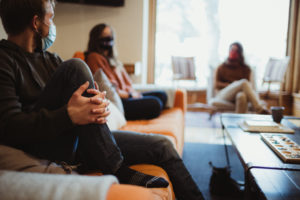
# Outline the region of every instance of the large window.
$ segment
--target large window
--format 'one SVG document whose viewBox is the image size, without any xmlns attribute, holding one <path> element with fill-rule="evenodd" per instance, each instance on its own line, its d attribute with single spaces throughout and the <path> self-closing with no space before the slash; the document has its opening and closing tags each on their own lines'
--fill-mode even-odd
<svg viewBox="0 0 300 200">
<path fill-rule="evenodd" d="M 199 87 L 205 88 L 207 84 L 207 80 L 210 75 L 210 66 L 216 67 L 227 58 L 229 46 L 232 42 L 238 41 L 243 44 L 246 62 L 255 69 L 257 81 L 257 86 L 260 87 L 262 78 L 267 60 L 271 57 L 275 57 L 280 58 L 285 56 L 288 24 L 289 0 L 188 0 L 184 1 L 180 0 L 165 0 L 161 1 L 157 1 L 157 15 L 155 69 L 155 84 L 172 85 L 172 75 L 171 56 L 195 56 L 196 72 Z"/>
</svg>

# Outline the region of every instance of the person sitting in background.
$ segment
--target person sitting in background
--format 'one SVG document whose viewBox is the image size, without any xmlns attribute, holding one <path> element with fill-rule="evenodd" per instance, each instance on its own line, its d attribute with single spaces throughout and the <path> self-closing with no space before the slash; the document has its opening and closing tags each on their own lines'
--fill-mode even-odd
<svg viewBox="0 0 300 200">
<path fill-rule="evenodd" d="M 148 175 L 129 168 L 130 165 L 144 163 L 158 165 L 166 171 L 172 182 L 177 199 L 202 199 L 202 195 L 189 173 L 180 157 L 170 141 L 166 137 L 155 134 L 145 134 L 123 131 L 117 131 L 111 132 L 106 123 L 106 118 L 110 113 L 104 91 L 100 92 L 94 83 L 93 77 L 89 68 L 81 59 L 71 59 L 64 62 L 58 55 L 46 51 L 56 39 L 56 29 L 53 21 L 55 0 L 0 0 L 0 14 L 3 26 L 8 36 L 0 42 L 0 144 L 21 150 L 31 155 L 32 158 L 48 160 L 42 163 L 47 166 L 49 161 L 66 166 L 66 173 L 73 170 L 70 165 L 77 165 L 76 171 L 83 174 L 100 171 L 104 174 L 114 174 L 121 183 L 137 185 L 147 187 L 166 187 L 170 184 L 164 178 Z"/>
<path fill-rule="evenodd" d="M 117 58 L 115 54 L 114 45 L 114 35 L 111 27 L 106 24 L 102 24 L 95 25 L 90 32 L 88 45 L 88 49 L 85 53 L 85 60 L 90 68 L 94 75 L 97 70 L 102 69 L 103 71 L 116 89 L 117 92 L 122 100 L 123 105 L 126 119 L 128 120 L 147 119 L 158 117 L 165 106 L 167 100 L 167 96 L 165 92 L 161 91 L 153 91 L 140 93 L 136 91 L 133 87 L 129 76 L 124 68 L 122 64 Z"/>
<path fill-rule="evenodd" d="M 257 113 L 262 114 L 269 114 L 270 112 L 260 103 L 259 98 L 255 91 L 252 87 L 250 83 L 251 70 L 249 66 L 245 63 L 243 53 L 243 48 L 241 44 L 237 42 L 230 44 L 229 55 L 225 62 L 223 63 L 217 68 L 214 82 L 215 88 L 218 92 L 215 98 L 216 101 L 220 100 L 226 102 L 235 103 L 235 109 L 236 113 L 246 113 L 248 109 L 248 102 L 250 102 Z"/>
</svg>

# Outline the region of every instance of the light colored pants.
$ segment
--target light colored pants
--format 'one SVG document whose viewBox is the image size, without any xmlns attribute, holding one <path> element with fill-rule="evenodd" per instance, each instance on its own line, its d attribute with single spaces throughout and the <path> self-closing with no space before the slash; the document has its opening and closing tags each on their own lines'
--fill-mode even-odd
<svg viewBox="0 0 300 200">
<path fill-rule="evenodd" d="M 259 101 L 259 98 L 257 94 L 253 89 L 250 84 L 248 80 L 244 79 L 240 79 L 242 80 L 235 81 L 226 87 L 219 91 L 215 98 L 221 100 L 233 103 L 235 103 L 235 112 L 238 113 L 246 113 L 248 109 L 248 102 L 250 102 L 256 112 L 260 112 L 263 108 Z"/>
</svg>

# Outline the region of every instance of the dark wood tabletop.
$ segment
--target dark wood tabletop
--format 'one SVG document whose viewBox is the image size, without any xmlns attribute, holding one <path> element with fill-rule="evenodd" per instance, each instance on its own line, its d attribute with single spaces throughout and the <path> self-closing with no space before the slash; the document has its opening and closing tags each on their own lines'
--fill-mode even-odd
<svg viewBox="0 0 300 200">
<path fill-rule="evenodd" d="M 252 191 L 252 193 L 256 193 L 246 199 L 258 199 L 285 200 L 289 199 L 294 200 L 300 200 L 300 164 L 284 163 L 280 157 L 275 154 L 271 148 L 269 148 L 261 138 L 260 133 L 255 133 L 245 132 L 237 125 L 246 119 L 261 120 L 272 120 L 271 115 L 238 114 L 227 114 L 225 113 L 221 115 L 221 123 L 233 145 L 245 170 L 245 179 L 247 183 L 247 189 Z M 281 123 L 295 130 L 295 134 L 285 134 L 291 139 L 299 144 L 300 144 L 300 128 L 287 120 L 290 119 L 300 119 L 293 117 L 284 117 Z M 247 195 L 251 195 L 248 190 Z"/>
</svg>

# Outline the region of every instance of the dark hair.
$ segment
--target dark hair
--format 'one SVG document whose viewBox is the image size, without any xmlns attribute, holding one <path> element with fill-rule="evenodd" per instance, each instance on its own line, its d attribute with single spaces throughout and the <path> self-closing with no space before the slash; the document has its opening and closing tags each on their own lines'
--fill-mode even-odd
<svg viewBox="0 0 300 200">
<path fill-rule="evenodd" d="M 91 52 L 95 52 L 99 53 L 103 55 L 105 49 L 101 48 L 98 44 L 100 38 L 103 32 L 106 27 L 110 27 L 111 28 L 110 26 L 104 23 L 102 23 L 93 27 L 91 31 L 90 30 L 88 46 L 87 52 L 84 52 L 87 54 Z M 111 49 L 110 49 L 107 56 L 111 58 L 112 57 L 114 56 L 113 52 L 113 48 Z"/>
<path fill-rule="evenodd" d="M 36 15 L 42 19 L 44 19 L 46 13 L 45 4 L 46 2 L 50 2 L 53 6 L 53 8 L 55 4 L 55 0 L 1 0 L 0 5 L 0 15 L 2 22 L 4 28 L 7 34 L 12 35 L 16 35 L 20 33 L 26 29 L 26 27 L 30 25 L 31 21 L 35 15 Z"/>
<path fill-rule="evenodd" d="M 231 44 L 229 48 L 230 50 L 232 46 L 237 46 L 238 48 L 237 52 L 239 53 L 240 57 L 240 63 L 244 65 L 245 64 L 243 52 L 243 45 L 242 47 L 241 43 L 237 42 L 235 42 Z"/>
</svg>

